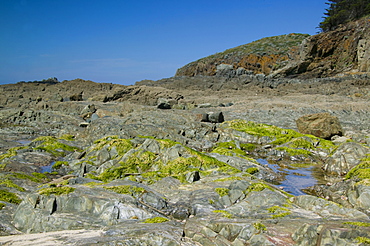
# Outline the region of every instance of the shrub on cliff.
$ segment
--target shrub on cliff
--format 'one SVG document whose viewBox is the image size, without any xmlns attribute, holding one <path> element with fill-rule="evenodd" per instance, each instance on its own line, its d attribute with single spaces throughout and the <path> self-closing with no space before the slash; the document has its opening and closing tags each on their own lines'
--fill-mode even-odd
<svg viewBox="0 0 370 246">
<path fill-rule="evenodd" d="M 323 31 L 331 31 L 337 28 L 340 24 L 344 24 L 350 21 L 353 21 L 370 14 L 370 0 L 329 0 L 330 3 L 325 3 L 330 6 L 326 11 L 324 19 L 319 26 Z"/>
</svg>

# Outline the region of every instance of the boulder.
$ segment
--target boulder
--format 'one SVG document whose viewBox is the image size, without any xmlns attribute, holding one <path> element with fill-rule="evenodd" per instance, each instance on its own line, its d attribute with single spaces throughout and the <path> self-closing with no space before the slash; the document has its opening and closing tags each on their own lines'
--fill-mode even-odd
<svg viewBox="0 0 370 246">
<path fill-rule="evenodd" d="M 83 101 L 83 92 L 78 93 L 80 94 L 76 94 L 72 95 L 69 97 L 70 101 Z"/>
<path fill-rule="evenodd" d="M 157 108 L 162 109 L 171 109 L 176 103 L 177 105 L 177 101 L 174 99 L 163 98 L 159 98 L 158 101 Z"/>
<path fill-rule="evenodd" d="M 348 142 L 341 145 L 325 162 L 323 169 L 330 174 L 334 174 L 343 175 L 345 174 L 354 167 L 359 164 L 361 159 L 365 158 L 368 153 L 370 153 L 370 149 L 360 144 L 352 142 Z"/>
<path fill-rule="evenodd" d="M 296 124 L 299 131 L 304 134 L 310 134 L 321 138 L 328 139 L 336 135 L 342 136 L 344 131 L 343 130 L 337 117 L 333 116 L 328 113 L 318 113 L 316 114 L 312 114 L 303 116 L 296 120 Z"/>
<path fill-rule="evenodd" d="M 208 114 L 208 118 L 209 122 L 214 123 L 220 123 L 224 122 L 224 117 L 222 112 L 212 112 Z"/>
</svg>

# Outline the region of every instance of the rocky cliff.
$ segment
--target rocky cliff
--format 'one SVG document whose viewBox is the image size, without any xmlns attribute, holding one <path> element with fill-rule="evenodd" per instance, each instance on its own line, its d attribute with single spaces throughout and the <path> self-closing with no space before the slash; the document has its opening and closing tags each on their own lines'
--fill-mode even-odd
<svg viewBox="0 0 370 246">
<path fill-rule="evenodd" d="M 328 77 L 344 73 L 355 73 L 370 72 L 370 17 L 364 17 L 362 19 L 349 23 L 329 32 L 325 32 L 312 36 L 301 34 L 292 34 L 266 38 L 200 59 L 194 62 L 188 64 L 178 70 L 175 76 L 188 76 L 205 75 L 212 76 L 216 75 L 232 77 L 245 74 L 261 74 L 270 75 L 273 77 L 288 77 L 295 76 L 306 78 Z"/>
<path fill-rule="evenodd" d="M 305 34 L 290 34 L 265 38 L 243 45 L 200 59 L 181 68 L 176 72 L 176 76 L 188 76 L 205 75 L 209 76 L 218 75 L 226 68 L 223 64 L 231 65 L 231 69 L 237 70 L 237 75 L 249 73 L 260 74 L 258 73 L 268 74 L 286 65 L 288 61 L 294 57 L 297 51 L 297 46 L 309 35 Z"/>
<path fill-rule="evenodd" d="M 321 33 L 314 36 L 309 37 L 302 42 L 299 49 L 299 54 L 284 68 L 275 73 L 281 76 L 296 75 L 303 77 L 327 77 L 337 75 L 343 73 L 353 73 L 370 72 L 370 17 L 366 17 L 359 20 L 341 26 L 333 31 Z"/>
</svg>

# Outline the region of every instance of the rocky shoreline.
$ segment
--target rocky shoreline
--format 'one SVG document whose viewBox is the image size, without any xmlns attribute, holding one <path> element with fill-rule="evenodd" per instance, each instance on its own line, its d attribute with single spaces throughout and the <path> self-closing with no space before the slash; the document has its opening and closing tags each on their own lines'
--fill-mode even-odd
<svg viewBox="0 0 370 246">
<path fill-rule="evenodd" d="M 0 245 L 281 245 L 367 245 L 370 241 L 370 189 L 369 180 L 370 128 L 368 103 L 370 96 L 367 75 L 340 77 L 312 80 L 274 79 L 258 76 L 243 75 L 238 77 L 175 77 L 156 82 L 142 81 L 133 86 L 123 86 L 79 80 L 49 84 L 27 83 L 0 86 L 3 96 L 0 111 L 0 168 Z M 336 116 L 343 128 L 343 135 L 327 139 L 299 133 L 295 120 L 304 115 L 324 112 Z"/>
</svg>

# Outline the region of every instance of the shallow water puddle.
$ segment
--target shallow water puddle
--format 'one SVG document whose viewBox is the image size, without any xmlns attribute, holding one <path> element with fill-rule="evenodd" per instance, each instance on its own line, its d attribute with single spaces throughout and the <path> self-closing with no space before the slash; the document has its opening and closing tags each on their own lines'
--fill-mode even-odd
<svg viewBox="0 0 370 246">
<path fill-rule="evenodd" d="M 293 167 L 293 168 L 289 166 L 283 169 L 282 167 L 276 164 L 271 164 L 265 159 L 256 159 L 261 164 L 267 166 L 277 173 L 283 173 L 285 177 L 285 180 L 279 183 L 278 187 L 291 194 L 295 196 L 303 195 L 307 194 L 301 190 L 319 183 L 318 180 L 313 176 L 318 172 L 318 168 L 313 166 L 301 167 Z"/>
<path fill-rule="evenodd" d="M 44 173 L 49 172 L 50 174 L 53 164 L 54 166 L 55 162 L 54 160 L 50 165 L 46 166 L 42 166 L 40 172 L 40 173 Z"/>
</svg>

